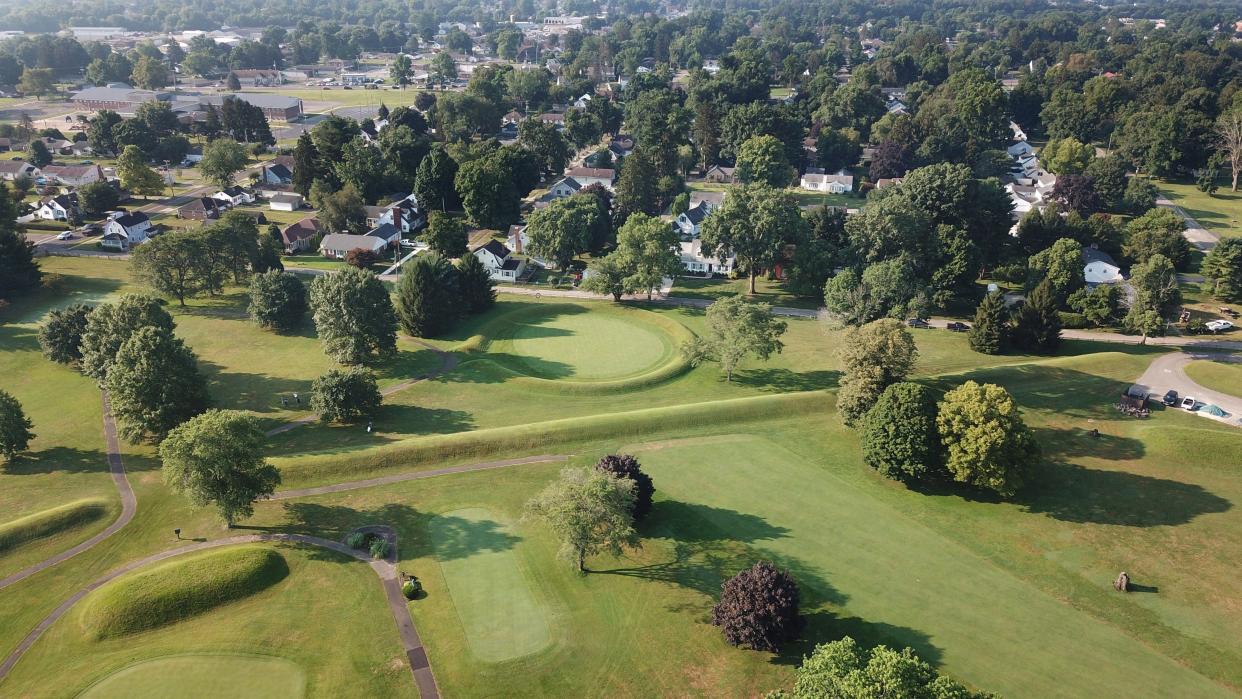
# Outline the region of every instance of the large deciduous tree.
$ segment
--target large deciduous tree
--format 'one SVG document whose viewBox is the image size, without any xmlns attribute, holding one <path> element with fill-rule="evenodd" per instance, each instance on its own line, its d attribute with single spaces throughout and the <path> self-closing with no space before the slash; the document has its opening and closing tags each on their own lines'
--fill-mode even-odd
<svg viewBox="0 0 1242 699">
<path fill-rule="evenodd" d="M 578 194 L 554 201 L 547 206 L 532 213 L 528 219 L 529 253 L 551 261 L 561 269 L 566 269 L 576 256 L 590 249 L 593 237 L 592 232 L 607 224 L 607 214 L 597 196 Z"/>
<path fill-rule="evenodd" d="M 619 556 L 625 546 L 634 544 L 637 540 L 632 524 L 635 499 L 635 482 L 627 478 L 618 478 L 608 473 L 592 469 L 568 468 L 562 470 L 558 479 L 526 503 L 526 516 L 542 520 L 562 541 L 561 556 L 572 562 L 580 573 L 586 573 L 585 559 L 605 550 Z"/>
<path fill-rule="evenodd" d="M 722 258 L 736 256 L 738 269 L 749 275 L 749 293 L 755 294 L 757 276 L 775 262 L 787 241 L 794 241 L 804 238 L 807 225 L 792 194 L 760 185 L 733 188 L 720 207 L 708 215 L 702 226 L 701 249 L 704 255 Z"/>
<path fill-rule="evenodd" d="M 920 658 L 909 648 L 898 651 L 882 645 L 864 648 L 848 635 L 838 640 L 818 645 L 795 671 L 795 681 L 791 692 L 774 692 L 771 699 L 876 699 L 880 697 L 899 697 L 911 699 L 991 699 L 991 694 L 973 692 L 949 677 L 939 674 L 933 666 Z"/>
<path fill-rule="evenodd" d="M 295 275 L 278 270 L 271 270 L 253 276 L 249 290 L 249 314 L 260 327 L 281 332 L 291 331 L 302 324 L 309 308 L 306 287 Z"/>
<path fill-rule="evenodd" d="M 253 502 L 271 495 L 281 480 L 279 470 L 263 458 L 264 434 L 255 417 L 239 411 L 211 410 L 189 420 L 172 431 L 160 446 L 163 480 L 174 491 L 184 494 L 197 506 L 214 505 L 227 526 L 231 528 L 239 518 L 253 515 Z"/>
<path fill-rule="evenodd" d="M 4 456 L 6 460 L 12 461 L 18 453 L 25 451 L 28 447 L 30 440 L 34 439 L 35 435 L 31 430 L 34 423 L 25 415 L 19 400 L 0 388 L 0 455 Z"/>
<path fill-rule="evenodd" d="M 940 441 L 936 423 L 937 406 L 934 392 L 929 387 L 907 382 L 900 382 L 888 386 L 862 420 L 860 435 L 864 461 L 883 475 L 891 479 L 918 481 L 937 475 L 940 469 Z"/>
<path fill-rule="evenodd" d="M 344 370 L 332 369 L 314 380 L 311 390 L 310 407 L 323 421 L 345 423 L 372 417 L 381 405 L 382 397 L 373 374 L 366 369 L 359 366 Z"/>
<path fill-rule="evenodd" d="M 634 456 L 626 454 L 606 455 L 597 462 L 595 469 L 618 478 L 628 479 L 634 483 L 634 493 L 635 497 L 632 510 L 633 519 L 636 523 L 642 521 L 651 510 L 655 488 L 651 477 L 642 471 L 640 464 Z"/>
<path fill-rule="evenodd" d="M 717 361 L 729 382 L 740 361 L 749 356 L 755 356 L 766 361 L 773 353 L 780 353 L 784 346 L 780 339 L 788 325 L 772 316 L 771 305 L 749 301 L 740 294 L 721 298 L 711 304 L 706 313 L 707 333 L 692 340 L 682 348 L 693 367 L 709 359 Z"/>
<path fill-rule="evenodd" d="M 125 294 L 113 303 L 101 304 L 90 313 L 80 342 L 81 356 L 79 367 L 82 373 L 95 379 L 102 385 L 122 345 L 141 329 L 150 326 L 171 332 L 174 326 L 172 318 L 155 298 L 145 295 Z"/>
<path fill-rule="evenodd" d="M 760 135 L 751 137 L 741 144 L 736 157 L 736 176 L 739 182 L 763 184 L 777 188 L 782 188 L 788 185 L 792 178 L 793 170 L 786 156 L 784 145 L 772 135 Z"/>
<path fill-rule="evenodd" d="M 346 364 L 360 363 L 375 355 L 389 355 L 396 351 L 396 316 L 389 294 L 383 285 L 371 272 L 355 268 L 348 268 L 336 273 L 318 277 L 310 284 L 310 305 L 318 334 L 328 355 L 337 361 Z"/>
<path fill-rule="evenodd" d="M 72 364 L 81 360 L 81 343 L 92 307 L 82 304 L 74 304 L 62 309 L 54 309 L 47 314 L 46 319 L 39 329 L 38 338 L 44 356 L 52 361 L 63 364 Z"/>
<path fill-rule="evenodd" d="M 1031 430 L 1027 427 L 1013 398 L 1002 386 L 968 381 L 945 394 L 939 406 L 937 424 L 945 451 L 945 465 L 955 480 L 976 487 L 994 491 L 1004 497 L 1010 497 L 1028 481 L 1040 457 L 1040 450 Z"/>
<path fill-rule="evenodd" d="M 796 582 L 788 572 L 777 568 L 767 561 L 760 561 L 750 568 L 742 571 L 722 585 L 720 600 L 712 609 L 712 624 L 721 628 L 726 641 L 732 645 L 762 651 L 775 651 L 783 644 L 796 638 L 804 623 L 800 615 L 800 593 Z"/>
<path fill-rule="evenodd" d="M 901 322 L 890 318 L 873 321 L 850 331 L 838 354 L 844 367 L 837 399 L 837 407 L 847 425 L 855 425 L 867 412 L 886 387 L 905 379 L 918 357 L 918 350 L 911 335 Z"/>
<path fill-rule="evenodd" d="M 133 444 L 148 438 L 159 442 L 175 427 L 205 410 L 208 405 L 207 384 L 198 369 L 196 357 L 182 340 L 174 336 L 171 330 L 156 326 L 148 326 L 140 329 L 122 344 L 104 382 L 118 426 L 118 432 Z"/>
<path fill-rule="evenodd" d="M 236 174 L 244 168 L 248 160 L 245 148 L 238 142 L 228 139 L 217 139 L 210 142 L 204 147 L 202 159 L 199 164 L 199 170 L 203 177 L 210 182 L 220 187 L 227 187 L 232 185 Z"/>
<path fill-rule="evenodd" d="M 468 238 L 465 227 L 459 218 L 445 214 L 441 212 L 431 211 L 429 217 L 429 223 L 421 238 L 427 243 L 431 250 L 446 258 L 457 258 L 466 254 Z"/>
<path fill-rule="evenodd" d="M 133 251 L 131 255 L 131 269 L 135 277 L 158 293 L 173 297 L 184 307 L 186 298 L 190 298 L 206 288 L 206 280 L 201 272 L 204 265 L 209 259 L 203 244 L 205 238 L 196 232 L 171 232 L 153 238 Z"/>
</svg>

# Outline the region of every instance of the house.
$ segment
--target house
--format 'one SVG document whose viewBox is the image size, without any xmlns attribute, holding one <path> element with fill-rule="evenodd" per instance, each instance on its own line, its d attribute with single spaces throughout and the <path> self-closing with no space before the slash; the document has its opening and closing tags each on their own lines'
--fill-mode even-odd
<svg viewBox="0 0 1242 699">
<path fill-rule="evenodd" d="M 374 237 L 383 240 L 388 247 L 393 247 L 399 244 L 401 236 L 401 231 L 390 222 L 383 222 L 366 233 L 366 236 Z"/>
<path fill-rule="evenodd" d="M 272 69 L 241 69 L 231 71 L 231 74 L 238 79 L 239 84 L 243 87 L 264 87 L 284 84 L 284 78 L 281 71 Z"/>
<path fill-rule="evenodd" d="M 223 201 L 210 197 L 198 197 L 178 208 L 177 214 L 179 218 L 202 221 L 217 219 L 228 207 Z"/>
<path fill-rule="evenodd" d="M 525 271 L 526 265 L 525 260 L 513 257 L 509 248 L 498 241 L 492 240 L 475 248 L 470 252 L 483 263 L 488 270 L 492 280 L 514 282 Z"/>
<path fill-rule="evenodd" d="M 260 170 L 259 175 L 260 175 L 259 182 L 263 184 L 292 184 L 292 169 L 282 163 L 271 163 L 263 166 Z"/>
<path fill-rule="evenodd" d="M 12 181 L 19 177 L 25 176 L 30 178 L 35 179 L 41 176 L 41 169 L 29 163 L 22 161 L 17 161 L 5 160 L 0 162 L 0 179 Z"/>
<path fill-rule="evenodd" d="M 1033 147 L 1025 140 L 1021 140 L 1007 147 L 1007 153 L 1012 157 L 1016 159 L 1024 156 L 1033 155 L 1035 151 Z"/>
<path fill-rule="evenodd" d="M 322 233 L 322 228 L 317 218 L 313 216 L 308 216 L 282 229 L 281 236 L 286 253 L 291 254 L 307 250 L 310 246 L 312 240 Z"/>
<path fill-rule="evenodd" d="M 619 134 L 610 140 L 609 149 L 616 157 L 626 157 L 632 153 L 636 145 L 635 139 L 631 136 L 624 134 Z"/>
<path fill-rule="evenodd" d="M 0 137 L 0 152 L 6 152 L 11 150 L 12 146 L 12 139 L 5 137 Z"/>
<path fill-rule="evenodd" d="M 304 204 L 304 199 L 300 194 L 294 193 L 281 193 L 269 198 L 269 209 L 277 211 L 284 211 L 291 212 L 300 209 Z"/>
<path fill-rule="evenodd" d="M 212 195 L 213 198 L 225 202 L 232 207 L 254 203 L 255 199 L 254 195 L 241 186 L 234 185 L 226 187 Z"/>
<path fill-rule="evenodd" d="M 704 175 L 704 181 L 724 184 L 733 183 L 735 180 L 734 176 L 735 168 L 731 167 L 726 167 L 715 165 L 708 169 Z"/>
<path fill-rule="evenodd" d="M 382 238 L 365 235 L 331 234 L 324 237 L 320 245 L 320 251 L 323 256 L 330 259 L 345 259 L 349 252 L 353 250 L 365 250 L 378 254 L 388 245 Z"/>
<path fill-rule="evenodd" d="M 425 218 L 418 208 L 416 197 L 412 194 L 403 199 L 384 206 L 365 206 L 367 225 L 373 228 L 386 223 L 395 226 L 400 233 L 407 234 L 418 230 L 424 226 Z"/>
<path fill-rule="evenodd" d="M 564 113 L 547 112 L 540 115 L 538 118 L 543 124 L 553 124 L 558 130 L 562 130 L 566 127 L 564 121 L 565 117 Z"/>
<path fill-rule="evenodd" d="M 552 184 L 546 196 L 551 199 L 557 199 L 571 196 L 581 189 L 583 185 L 572 177 L 565 177 Z"/>
<path fill-rule="evenodd" d="M 68 221 L 78 217 L 80 213 L 77 193 L 69 193 L 43 199 L 38 207 L 34 212 L 34 217 L 45 220 Z"/>
<path fill-rule="evenodd" d="M 585 93 L 574 102 L 574 107 L 578 109 L 586 109 L 593 98 L 593 94 Z"/>
<path fill-rule="evenodd" d="M 104 236 L 112 235 L 120 249 L 124 250 L 138 244 L 146 242 L 153 233 L 151 221 L 144 212 L 133 212 L 111 217 L 104 226 Z"/>
<path fill-rule="evenodd" d="M 696 192 L 691 192 L 689 208 L 675 219 L 674 224 L 684 238 L 692 240 L 699 237 L 701 225 L 708 215 L 722 204 L 725 196 L 724 192 Z"/>
<path fill-rule="evenodd" d="M 1010 183 L 1005 185 L 1005 189 L 1009 193 L 1013 207 L 1012 215 L 1015 220 L 1019 220 L 1026 214 L 1034 209 L 1042 207 L 1044 200 L 1041 190 L 1033 186 Z"/>
<path fill-rule="evenodd" d="M 736 258 L 731 256 L 722 261 L 719 257 L 705 256 L 701 248 L 702 242 L 698 238 L 690 241 L 683 241 L 680 245 L 680 260 L 683 266 L 687 271 L 706 276 L 717 274 L 727 274 L 733 271 L 736 265 Z"/>
<path fill-rule="evenodd" d="M 899 178 L 880 178 L 875 183 L 875 189 L 882 189 L 889 186 L 900 185 L 903 178 L 897 177 Z"/>
<path fill-rule="evenodd" d="M 801 177 L 800 187 L 805 190 L 838 194 L 846 193 L 852 191 L 854 178 L 844 170 L 834 174 L 829 174 L 818 168 L 808 168 L 807 172 Z"/>
<path fill-rule="evenodd" d="M 100 238 L 100 244 L 102 248 L 120 251 L 127 251 L 129 248 L 129 241 L 122 233 L 118 233 L 114 231 L 110 231 L 103 234 Z"/>
<path fill-rule="evenodd" d="M 74 146 L 73 142 L 65 139 L 46 136 L 37 139 L 43 143 L 50 153 L 64 155 L 72 155 L 74 150 Z"/>
<path fill-rule="evenodd" d="M 57 165 L 51 164 L 42 168 L 42 175 L 50 181 L 67 186 L 78 187 L 100 181 L 105 179 L 102 169 L 99 165 Z"/>
<path fill-rule="evenodd" d="M 1117 283 L 1124 281 L 1120 268 L 1109 254 L 1094 246 L 1084 247 L 1082 251 L 1084 266 L 1084 276 L 1086 283 L 1090 286 Z"/>
<path fill-rule="evenodd" d="M 507 125 L 518 125 L 524 118 L 518 111 L 510 111 L 503 116 L 501 122 L 502 126 Z"/>
<path fill-rule="evenodd" d="M 575 167 L 570 169 L 566 173 L 566 177 L 574 180 L 582 187 L 586 187 L 595 184 L 599 184 L 612 191 L 615 174 L 615 170 L 604 168 Z"/>
</svg>

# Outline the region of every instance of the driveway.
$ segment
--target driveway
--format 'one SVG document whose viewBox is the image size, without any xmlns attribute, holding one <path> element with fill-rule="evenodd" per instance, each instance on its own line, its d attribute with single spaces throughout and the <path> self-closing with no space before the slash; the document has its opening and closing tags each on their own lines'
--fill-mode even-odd
<svg viewBox="0 0 1242 699">
<path fill-rule="evenodd" d="M 1196 248 L 1206 253 L 1215 247 L 1219 242 L 1219 236 L 1206 229 L 1190 216 L 1181 208 L 1165 197 L 1159 197 L 1157 201 L 1157 205 L 1171 209 L 1185 221 L 1186 228 L 1182 235 Z"/>
<path fill-rule="evenodd" d="M 1242 355 L 1198 349 L 1190 349 L 1186 351 L 1163 355 L 1154 360 L 1136 383 L 1146 386 L 1157 399 L 1169 390 L 1176 390 L 1181 398 L 1190 396 L 1195 398 L 1200 406 L 1207 404 L 1215 404 L 1229 414 L 1226 418 L 1215 418 L 1201 411 L 1196 414 L 1242 428 L 1242 397 L 1217 392 L 1197 384 L 1186 375 L 1184 369 L 1189 362 L 1197 360 L 1221 361 L 1242 363 Z"/>
</svg>

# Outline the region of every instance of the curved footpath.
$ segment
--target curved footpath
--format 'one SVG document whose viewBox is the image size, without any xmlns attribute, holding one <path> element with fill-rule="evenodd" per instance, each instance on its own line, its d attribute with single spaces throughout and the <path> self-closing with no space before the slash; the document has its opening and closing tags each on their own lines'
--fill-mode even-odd
<svg viewBox="0 0 1242 699">
<path fill-rule="evenodd" d="M 0 590 L 12 585 L 90 549 L 111 536 L 129 523 L 135 515 L 137 504 L 136 497 L 127 479 L 120 453 L 115 424 L 111 412 L 107 392 L 102 392 L 103 414 L 103 424 L 107 449 L 107 459 L 111 476 L 120 497 L 122 505 L 121 515 L 110 525 L 97 535 L 73 547 L 0 580 Z"/>
<path fill-rule="evenodd" d="M 1242 363 L 1242 355 L 1191 349 L 1186 351 L 1158 356 L 1136 382 L 1146 387 L 1157 399 L 1169 390 L 1176 390 L 1180 398 L 1193 397 L 1200 403 L 1216 405 L 1229 414 L 1225 417 L 1217 418 L 1198 410 L 1198 414 L 1237 427 L 1242 427 L 1242 397 L 1214 391 L 1195 382 L 1184 373 L 1185 366 L 1192 361 L 1200 360 Z"/>
<path fill-rule="evenodd" d="M 373 525 L 355 530 L 380 534 L 389 541 L 389 554 L 384 560 L 375 560 L 365 553 L 352 549 L 343 543 L 307 535 L 274 533 L 243 535 L 193 544 L 157 553 L 120 566 L 91 582 L 66 600 L 41 621 L 0 664 L 0 682 L 4 679 L 29 648 L 40 638 L 42 634 L 69 611 L 75 604 L 92 591 L 120 576 L 146 566 L 184 554 L 223 546 L 259 542 L 285 542 L 311 545 L 332 550 L 368 563 L 381 581 L 410 666 L 413 678 L 423 699 L 434 699 L 440 695 L 424 648 L 411 619 L 396 568 L 397 552 L 395 531 L 389 526 Z"/>
</svg>

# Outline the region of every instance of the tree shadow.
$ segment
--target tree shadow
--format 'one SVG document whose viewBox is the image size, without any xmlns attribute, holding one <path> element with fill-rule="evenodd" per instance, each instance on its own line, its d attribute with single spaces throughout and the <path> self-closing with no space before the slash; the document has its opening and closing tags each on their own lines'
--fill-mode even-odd
<svg viewBox="0 0 1242 699">
<path fill-rule="evenodd" d="M 834 370 L 818 370 L 799 372 L 781 368 L 765 368 L 734 371 L 733 382 L 743 386 L 776 392 L 793 392 L 826 389 L 837 387 L 842 372 Z"/>
<path fill-rule="evenodd" d="M 365 525 L 387 525 L 402 533 L 411 531 L 424 516 L 411 506 L 398 503 L 390 503 L 368 509 L 360 509 L 347 506 L 302 502 L 284 502 L 283 506 L 287 522 L 278 525 L 235 527 L 277 533 L 293 533 L 310 535 L 341 542 L 354 530 Z M 318 559 L 339 562 L 349 562 L 336 553 L 316 547 L 311 557 Z M 398 535 L 398 548 L 408 543 Z"/>
<path fill-rule="evenodd" d="M 471 520 L 452 514 L 445 514 L 432 517 L 426 526 L 436 558 L 443 561 L 465 558 L 477 553 L 506 551 L 511 549 L 522 539 L 505 530 L 500 523 L 490 520 Z"/>
<path fill-rule="evenodd" d="M 481 384 L 502 383 L 512 378 L 514 374 L 554 380 L 569 378 L 575 374 L 575 368 L 567 363 L 532 356 L 490 351 L 478 358 L 459 365 L 457 370 L 436 377 L 436 380 L 454 383 L 472 383 Z"/>
<path fill-rule="evenodd" d="M 1216 495 L 1198 485 L 1126 472 L 1091 469 L 1075 464 L 1058 461 L 1046 462 L 1034 485 L 1019 495 L 1018 501 L 1028 512 L 1040 514 L 1065 522 L 1102 524 L 1136 527 L 1171 526 L 1186 524 L 1203 515 L 1224 513 L 1232 508 L 1231 501 Z"/>
<path fill-rule="evenodd" d="M 790 532 L 787 528 L 771 524 L 762 518 L 754 515 L 707 505 L 670 500 L 658 500 L 641 528 L 651 531 L 666 531 L 679 542 L 695 542 L 728 541 L 746 543 L 773 540 L 787 536 Z"/>
<path fill-rule="evenodd" d="M 1142 458 L 1146 452 L 1145 446 L 1141 440 L 1100 432 L 1094 436 L 1090 430 L 1081 428 L 1061 429 L 1040 427 L 1032 430 L 1045 454 L 1051 457 L 1092 457 L 1110 460 L 1132 460 Z"/>
<path fill-rule="evenodd" d="M 1011 393 L 1021 408 L 1047 410 L 1063 417 L 1093 418 L 1112 417 L 1116 415 L 1112 407 L 1130 384 L 1112 379 L 1065 368 L 1035 364 L 985 368 L 947 377 L 936 377 L 927 381 L 928 385 L 945 392 L 969 380 L 1001 385 Z"/>
<path fill-rule="evenodd" d="M 207 381 L 209 393 L 219 407 L 241 408 L 258 413 L 263 413 L 298 408 L 292 397 L 297 392 L 301 397 L 301 406 L 308 407 L 312 380 L 275 377 L 259 374 L 230 371 L 219 365 L 199 357 L 197 361 L 198 367 Z M 288 405 L 281 405 L 282 398 L 288 400 Z M 218 398 L 227 398 L 222 403 Z"/>
<path fill-rule="evenodd" d="M 804 628 L 799 638 L 783 646 L 771 657 L 771 663 L 779 665 L 796 666 L 819 645 L 849 636 L 865 648 L 884 644 L 899 651 L 906 647 L 912 648 L 921 659 L 936 667 L 941 664 L 943 652 L 931 642 L 931 635 L 918 630 L 854 617 L 842 616 L 827 610 L 803 612 Z"/>
<path fill-rule="evenodd" d="M 96 450 L 87 450 L 65 447 L 51 447 L 39 451 L 23 454 L 4 463 L 0 471 L 6 475 L 26 475 L 62 473 L 107 472 L 109 468 L 106 453 Z"/>
<path fill-rule="evenodd" d="M 391 404 L 381 406 L 374 420 L 375 429 L 404 435 L 427 434 L 443 434 L 467 431 L 475 428 L 475 423 L 471 414 L 465 411 L 440 408 L 427 408 L 416 406 Z"/>
</svg>

